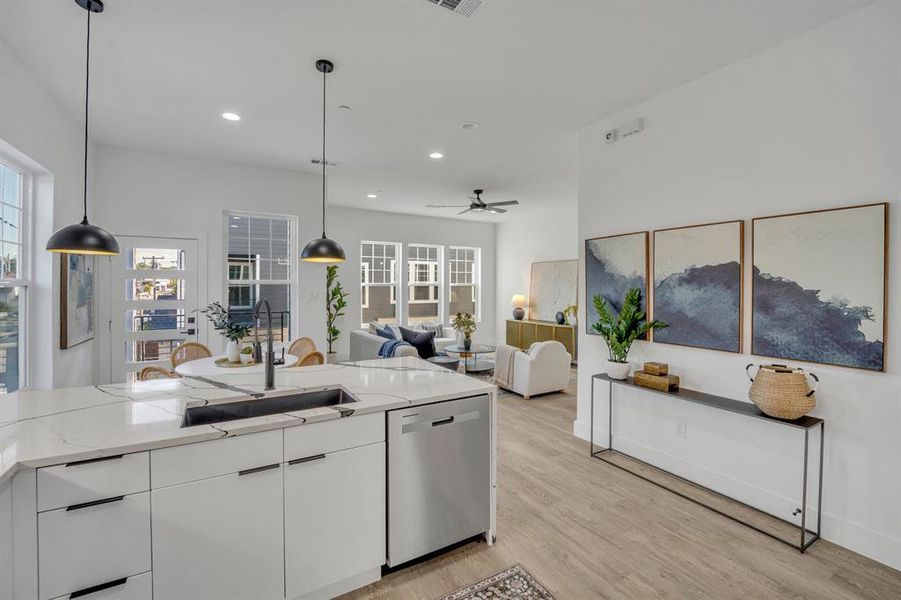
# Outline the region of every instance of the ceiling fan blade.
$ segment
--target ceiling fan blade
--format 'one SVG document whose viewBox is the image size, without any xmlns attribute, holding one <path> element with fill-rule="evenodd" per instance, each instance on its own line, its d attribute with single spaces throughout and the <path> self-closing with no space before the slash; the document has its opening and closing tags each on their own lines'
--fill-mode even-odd
<svg viewBox="0 0 901 600">
<path fill-rule="evenodd" d="M 518 205 L 519 203 L 518 201 L 514 200 L 510 201 L 506 201 L 489 203 L 487 205 L 488 207 L 503 206 Z"/>
<path fill-rule="evenodd" d="M 488 212 L 495 214 L 502 214 L 507 212 L 507 210 L 506 209 L 496 208 L 490 205 L 487 209 Z"/>
<path fill-rule="evenodd" d="M 460 215 L 470 212 L 472 209 L 470 208 L 466 208 L 468 209 L 462 211 L 457 214 Z"/>
<path fill-rule="evenodd" d="M 470 205 L 433 205 L 429 204 L 431 205 L 426 205 L 427 208 L 463 208 L 468 206 Z"/>
</svg>

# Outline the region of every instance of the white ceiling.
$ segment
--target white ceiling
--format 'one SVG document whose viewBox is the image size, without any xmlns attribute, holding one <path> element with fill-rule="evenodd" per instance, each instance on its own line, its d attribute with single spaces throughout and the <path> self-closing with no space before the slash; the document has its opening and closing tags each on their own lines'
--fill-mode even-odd
<svg viewBox="0 0 901 600">
<path fill-rule="evenodd" d="M 425 203 L 460 204 L 474 187 L 484 188 L 486 201 L 520 199 L 522 212 L 538 202 L 572 202 L 575 195 L 576 131 L 590 122 L 855 10 L 869 2 L 854 0 L 808 1 L 648 1 L 486 0 L 473 18 L 467 19 L 420 0 L 234 0 L 106 0 L 107 10 L 94 18 L 92 30 L 92 135 L 97 142 L 257 164 L 315 171 L 309 160 L 320 153 L 321 76 L 312 65 L 319 56 L 333 59 L 337 68 L 329 79 L 329 158 L 339 163 L 330 176 L 331 204 L 446 216 L 457 211 L 424 209 Z M 84 11 L 71 0 L 0 0 L 0 35 L 77 119 L 83 100 Z M 218 116 L 227 109 L 243 115 L 241 123 L 228 123 Z M 477 131 L 462 131 L 461 122 L 473 120 L 481 125 Z M 442 162 L 427 158 L 434 149 L 446 153 Z M 377 200 L 365 196 L 381 189 Z"/>
</svg>

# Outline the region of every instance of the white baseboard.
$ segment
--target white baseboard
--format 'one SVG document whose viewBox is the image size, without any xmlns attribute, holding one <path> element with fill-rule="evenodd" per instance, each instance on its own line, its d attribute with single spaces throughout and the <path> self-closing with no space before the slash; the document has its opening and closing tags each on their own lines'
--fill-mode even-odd
<svg viewBox="0 0 901 600">
<path fill-rule="evenodd" d="M 691 480 L 703 481 L 706 486 L 733 497 L 741 499 L 755 498 L 752 504 L 765 507 L 767 511 L 782 516 L 790 513 L 796 505 L 797 501 L 733 478 L 665 452 L 618 437 L 614 445 L 627 453 L 646 458 L 648 462 L 677 473 Z M 822 538 L 897 569 L 901 570 L 901 540 L 839 517 L 828 511 L 828 498 L 824 498 Z M 574 420 L 573 436 L 589 441 L 589 425 L 586 421 Z M 596 445 L 607 446 L 608 429 L 595 426 L 594 431 L 594 441 Z"/>
</svg>

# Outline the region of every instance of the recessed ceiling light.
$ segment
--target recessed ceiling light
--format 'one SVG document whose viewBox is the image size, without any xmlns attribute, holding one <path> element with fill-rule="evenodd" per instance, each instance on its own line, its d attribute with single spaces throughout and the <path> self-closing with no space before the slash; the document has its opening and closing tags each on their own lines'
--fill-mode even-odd
<svg viewBox="0 0 901 600">
<path fill-rule="evenodd" d="M 474 130 L 479 128 L 479 123 L 472 121 L 468 122 L 464 122 L 461 126 L 463 130 Z"/>
<path fill-rule="evenodd" d="M 429 157 L 432 159 L 440 159 L 444 158 L 444 154 L 438 151 L 430 153 Z"/>
<path fill-rule="evenodd" d="M 367 198 L 374 199 L 378 197 L 379 196 L 375 193 L 368 193 L 367 196 Z"/>
<path fill-rule="evenodd" d="M 222 118 L 229 121 L 241 121 L 241 116 L 236 113 L 232 112 L 223 112 L 221 115 Z"/>
</svg>

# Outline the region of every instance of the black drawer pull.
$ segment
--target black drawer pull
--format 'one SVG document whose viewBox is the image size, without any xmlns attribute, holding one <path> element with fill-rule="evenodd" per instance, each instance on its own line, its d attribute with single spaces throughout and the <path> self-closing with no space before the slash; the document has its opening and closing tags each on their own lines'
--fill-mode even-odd
<svg viewBox="0 0 901 600">
<path fill-rule="evenodd" d="M 65 463 L 65 467 L 76 466 L 86 464 L 106 461 L 115 460 L 123 458 L 123 455 L 119 454 L 120 455 L 114 455 L 71 462 Z"/>
<path fill-rule="evenodd" d="M 111 588 L 123 585 L 126 583 L 128 578 L 122 578 L 89 587 L 73 592 L 69 596 L 70 600 L 81 597 Z"/>
<path fill-rule="evenodd" d="M 296 459 L 294 459 L 288 462 L 288 465 L 294 465 L 312 461 L 324 459 L 326 455 L 321 453 L 321 454 L 314 455 Z"/>
<path fill-rule="evenodd" d="M 238 475 L 241 476 L 252 474 L 279 468 L 279 463 L 274 463 L 276 464 L 267 465 L 244 470 L 238 472 Z"/>
<path fill-rule="evenodd" d="M 435 427 L 443 425 L 450 424 L 454 422 L 454 416 L 451 416 L 444 419 L 437 420 L 432 422 L 432 427 Z"/>
<path fill-rule="evenodd" d="M 121 501 L 125 498 L 122 494 L 121 496 L 112 497 L 93 501 L 76 504 L 72 505 L 66 507 L 66 512 L 71 511 L 99 505 Z"/>
</svg>

